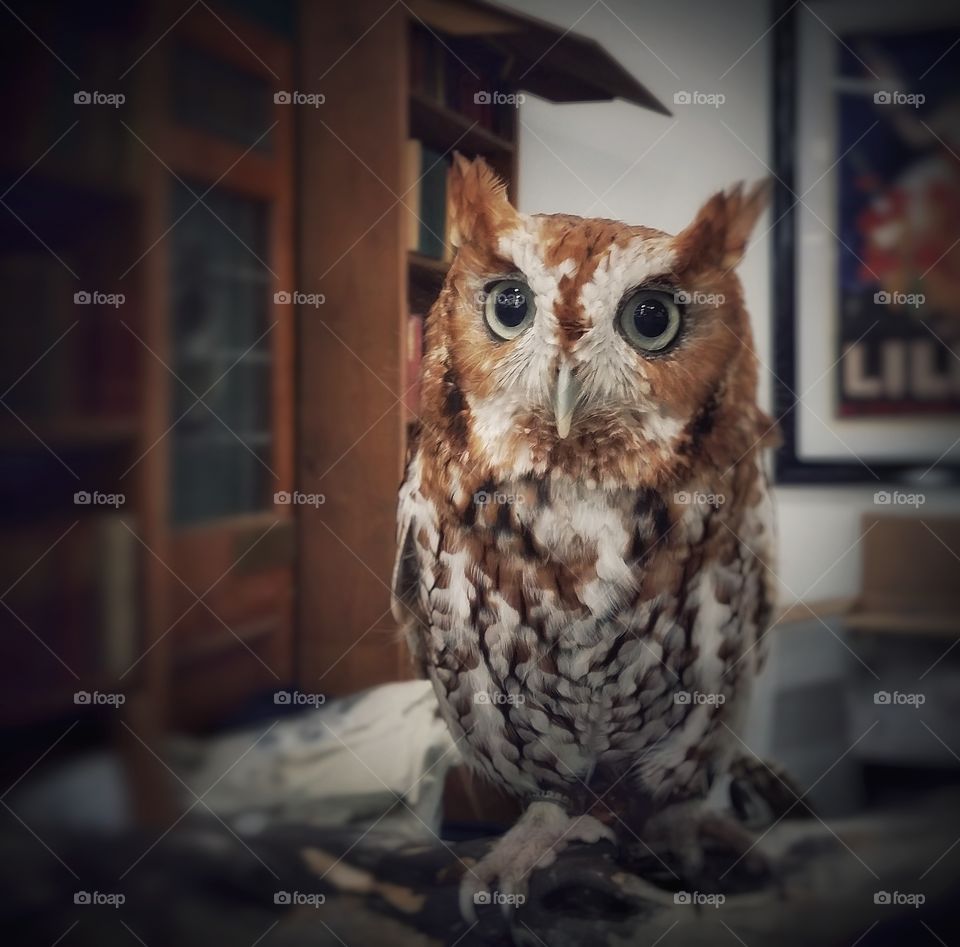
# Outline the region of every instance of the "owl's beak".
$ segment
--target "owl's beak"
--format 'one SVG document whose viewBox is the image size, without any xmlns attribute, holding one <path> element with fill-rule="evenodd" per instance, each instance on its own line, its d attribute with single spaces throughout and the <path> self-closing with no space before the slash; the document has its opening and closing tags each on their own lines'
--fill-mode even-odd
<svg viewBox="0 0 960 947">
<path fill-rule="evenodd" d="M 574 412 L 580 396 L 581 390 L 580 383 L 574 375 L 571 367 L 567 361 L 561 361 L 559 368 L 554 403 L 555 418 L 558 436 L 562 439 L 566 438 L 569 433 Z"/>
</svg>

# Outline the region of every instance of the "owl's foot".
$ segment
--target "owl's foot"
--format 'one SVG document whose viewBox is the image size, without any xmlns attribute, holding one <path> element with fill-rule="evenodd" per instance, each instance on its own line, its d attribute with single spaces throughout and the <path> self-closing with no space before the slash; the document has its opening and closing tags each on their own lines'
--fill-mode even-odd
<svg viewBox="0 0 960 947">
<path fill-rule="evenodd" d="M 461 882 L 459 895 L 461 915 L 470 923 L 477 922 L 475 904 L 499 903 L 504 914 L 509 914 L 510 908 L 523 902 L 526 894 L 529 876 L 533 869 L 549 866 L 567 845 L 574 842 L 595 843 L 601 839 L 616 840 L 613 831 L 594 817 L 585 815 L 571 818 L 557 802 L 539 801 L 531 804 L 525 811 L 518 822 L 499 839 L 490 852 L 466 873 Z"/>
<path fill-rule="evenodd" d="M 758 838 L 734 818 L 705 807 L 701 800 L 672 804 L 649 819 L 641 834 L 644 842 L 662 867 L 666 867 L 673 876 L 672 883 L 678 882 L 697 891 L 716 893 L 728 887 L 738 887 L 748 877 L 754 886 L 758 883 L 778 883 L 778 872 L 772 860 L 757 847 Z"/>
<path fill-rule="evenodd" d="M 731 780 L 729 791 L 731 804 L 740 821 L 754 830 L 765 828 L 785 818 L 807 818 L 816 817 L 814 811 L 788 773 L 777 764 L 751 756 L 741 755 L 733 760 L 730 770 Z"/>
</svg>

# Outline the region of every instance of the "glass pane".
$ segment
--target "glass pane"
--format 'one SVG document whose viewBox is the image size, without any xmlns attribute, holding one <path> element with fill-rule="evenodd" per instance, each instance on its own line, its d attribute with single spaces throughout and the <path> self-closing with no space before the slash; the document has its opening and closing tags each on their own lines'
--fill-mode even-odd
<svg viewBox="0 0 960 947">
<path fill-rule="evenodd" d="M 201 205 L 184 185 L 174 184 L 172 222 L 185 215 L 172 230 L 172 367 L 180 381 L 173 380 L 172 405 L 172 517 L 175 523 L 184 524 L 263 509 L 269 503 L 272 438 L 271 341 L 269 333 L 269 274 L 256 257 L 266 260 L 268 215 L 267 204 L 216 189 L 205 196 Z M 189 184 L 199 197 L 206 187 Z"/>
<path fill-rule="evenodd" d="M 297 9 L 294 0 L 226 0 L 225 5 L 242 16 L 261 24 L 276 33 L 291 40 L 295 39 L 297 22 Z"/>
<path fill-rule="evenodd" d="M 255 145 L 255 150 L 269 153 L 272 148 L 271 135 L 265 133 L 272 123 L 273 91 L 266 81 L 190 45 L 179 43 L 174 48 L 172 72 L 172 96 L 173 112 L 177 122 L 230 141 L 247 148 Z"/>
</svg>

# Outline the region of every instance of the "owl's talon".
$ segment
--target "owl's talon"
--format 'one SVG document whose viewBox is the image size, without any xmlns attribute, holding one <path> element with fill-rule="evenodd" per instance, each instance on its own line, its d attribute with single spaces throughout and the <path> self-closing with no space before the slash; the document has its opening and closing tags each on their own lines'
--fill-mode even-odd
<svg viewBox="0 0 960 947">
<path fill-rule="evenodd" d="M 563 807 L 552 801 L 539 801 L 531 804 L 520 819 L 462 879 L 459 894 L 460 915 L 469 923 L 477 922 L 475 903 L 498 903 L 504 916 L 509 919 L 513 908 L 522 904 L 526 897 L 529 877 L 534 869 L 549 866 L 566 846 L 573 842 L 595 843 L 601 839 L 616 840 L 612 830 L 592 816 L 569 817 Z"/>
<path fill-rule="evenodd" d="M 482 890 L 479 885 L 475 885 L 465 875 L 461 882 L 459 890 L 459 906 L 461 917 L 469 924 L 473 925 L 479 922 L 474 904 L 474 896 Z"/>
<path fill-rule="evenodd" d="M 505 897 L 501 901 L 499 907 L 502 916 L 508 923 L 511 917 L 514 906 L 520 903 L 519 897 L 525 901 L 528 885 L 522 880 L 516 883 L 512 883 L 507 879 L 500 880 L 501 892 Z"/>
<path fill-rule="evenodd" d="M 721 883 L 736 866 L 742 866 L 739 876 L 741 884 L 745 874 L 778 886 L 778 867 L 772 859 L 757 847 L 759 839 L 735 819 L 707 808 L 698 800 L 671 805 L 652 817 L 641 834 L 653 853 L 673 862 L 679 872 L 679 877 L 673 872 L 675 878 L 700 890 L 715 893 L 721 890 Z M 707 858 L 718 854 L 731 862 L 725 872 L 716 879 L 716 866 Z M 736 885 L 737 879 L 730 877 L 730 883 Z"/>
</svg>

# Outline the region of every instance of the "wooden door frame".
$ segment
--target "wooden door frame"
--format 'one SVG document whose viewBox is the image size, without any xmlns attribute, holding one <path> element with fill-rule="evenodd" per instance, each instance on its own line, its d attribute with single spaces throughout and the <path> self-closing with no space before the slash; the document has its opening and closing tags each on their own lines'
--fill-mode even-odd
<svg viewBox="0 0 960 947">
<path fill-rule="evenodd" d="M 304 290 L 324 293 L 327 303 L 301 322 L 297 345 L 300 387 L 298 481 L 302 490 L 322 492 L 327 500 L 320 508 L 301 512 L 298 534 L 299 601 L 297 666 L 300 689 L 338 695 L 400 677 L 407 662 L 389 610 L 389 578 L 393 561 L 397 495 L 405 447 L 405 418 L 401 399 L 407 307 L 407 258 L 402 207 L 404 141 L 407 137 L 409 16 L 402 4 L 385 11 L 384 0 L 356 0 L 333 9 L 317 4 L 301 5 L 300 75 L 324 77 L 316 90 L 326 97 L 322 110 L 304 109 L 300 116 L 298 203 L 299 213 L 299 268 Z"/>
<path fill-rule="evenodd" d="M 294 474 L 294 394 L 293 375 L 294 307 L 272 303 L 274 293 L 294 286 L 293 211 L 294 115 L 289 105 L 273 104 L 270 154 L 265 154 L 175 123 L 170 94 L 173 45 L 178 39 L 265 81 L 272 90 L 290 89 L 293 79 L 293 44 L 221 9 L 216 16 L 199 6 L 175 26 L 144 64 L 142 75 L 149 119 L 144 139 L 157 155 L 141 154 L 144 245 L 149 246 L 164 234 L 144 260 L 145 341 L 153 355 L 145 355 L 143 421 L 140 452 L 146 454 L 141 475 L 144 504 L 142 537 L 150 553 L 145 553 L 147 690 L 162 720 L 173 717 L 170 695 L 174 680 L 180 679 L 174 663 L 174 635 L 167 635 L 178 616 L 177 596 L 183 592 L 180 576 L 192 586 L 189 575 L 184 574 L 184 550 L 192 552 L 228 535 L 239 536 L 285 522 L 293 529 L 294 507 L 269 504 L 261 511 L 181 526 L 171 523 L 171 486 L 170 407 L 174 382 L 166 366 L 172 366 L 169 236 L 171 198 L 177 177 L 269 203 L 268 262 L 275 275 L 268 284 L 272 363 L 272 443 L 270 465 L 278 475 L 269 492 L 292 490 Z M 277 622 L 278 676 L 289 679 L 293 628 L 293 566 Z"/>
</svg>

